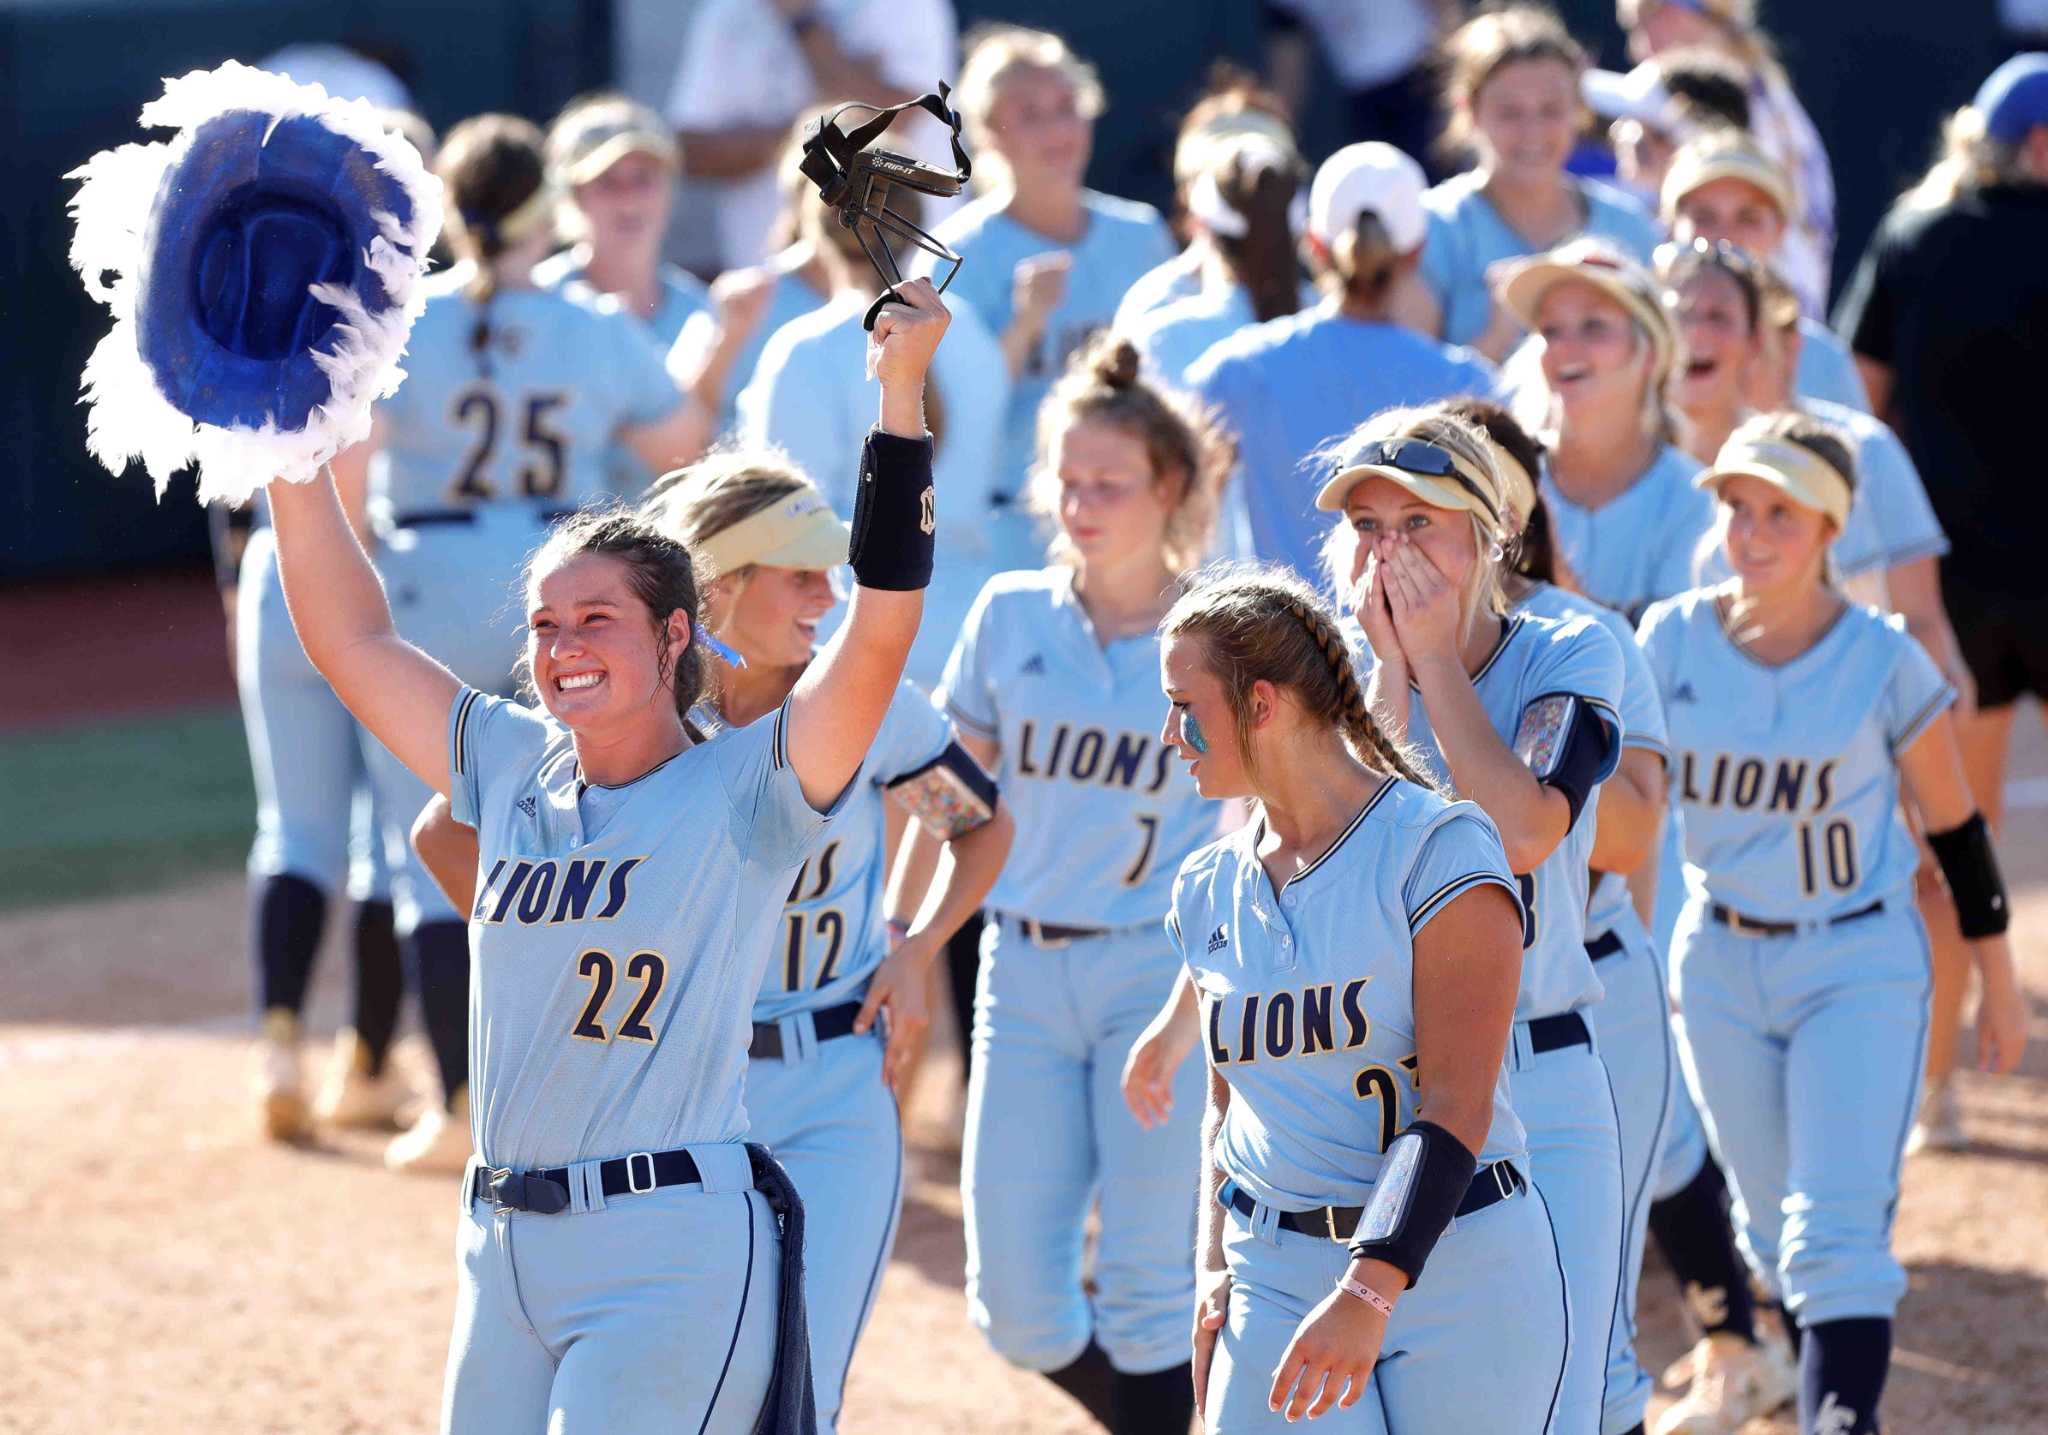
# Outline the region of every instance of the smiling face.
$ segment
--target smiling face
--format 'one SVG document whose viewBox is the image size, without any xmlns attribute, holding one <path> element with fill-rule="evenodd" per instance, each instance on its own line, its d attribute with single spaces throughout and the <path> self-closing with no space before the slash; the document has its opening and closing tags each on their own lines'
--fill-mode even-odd
<svg viewBox="0 0 2048 1435">
<path fill-rule="evenodd" d="M 654 155 L 638 150 L 629 152 L 592 179 L 573 188 L 573 200 L 583 218 L 591 246 L 602 253 L 616 249 L 657 245 L 666 232 L 674 189 L 667 167 Z"/>
<path fill-rule="evenodd" d="M 1043 187 L 1078 189 L 1091 156 L 1093 121 L 1083 114 L 1081 96 L 1067 76 L 1058 70 L 1019 64 L 1003 75 L 988 114 L 989 141 L 1011 170 L 1019 189 L 1033 190 Z"/>
<path fill-rule="evenodd" d="M 1639 414 L 1652 356 L 1628 311 L 1594 284 L 1569 280 L 1553 284 L 1537 306 L 1537 332 L 1542 342 L 1541 367 L 1548 385 L 1561 404 L 1566 423 Z"/>
<path fill-rule="evenodd" d="M 1169 704 L 1160 737 L 1189 768 L 1200 796 L 1215 799 L 1256 795 L 1235 713 L 1222 679 L 1213 671 L 1203 638 L 1187 635 L 1168 635 L 1162 639 L 1160 653 L 1162 687 Z M 1199 749 L 1189 741 L 1189 719 L 1198 727 L 1202 744 Z"/>
<path fill-rule="evenodd" d="M 1785 219 L 1775 204 L 1763 190 L 1738 178 L 1719 178 L 1695 187 L 1678 203 L 1673 225 L 1674 238 L 1682 245 L 1697 237 L 1731 242 L 1761 261 L 1775 257 L 1785 236 Z"/>
<path fill-rule="evenodd" d="M 1726 272 L 1703 266 L 1670 296 L 1671 308 L 1680 335 L 1682 356 L 1675 396 L 1681 409 L 1691 414 L 1726 413 L 1741 407 L 1763 344 L 1739 283 Z"/>
<path fill-rule="evenodd" d="M 1565 61 L 1551 58 L 1534 58 L 1503 63 L 1489 75 L 1471 99 L 1471 119 L 1486 167 L 1507 179 L 1523 182 L 1551 179 L 1560 174 L 1571 148 L 1581 112 L 1577 76 Z"/>
<path fill-rule="evenodd" d="M 1156 480 L 1145 443 L 1125 425 L 1096 418 L 1079 418 L 1067 424 L 1054 439 L 1049 457 L 1050 480 L 1055 486 L 1055 511 L 1063 534 L 1084 566 L 1092 561 L 1141 553 L 1160 553 L 1173 506 L 1169 485 Z"/>
<path fill-rule="evenodd" d="M 827 571 L 755 565 L 748 572 L 728 575 L 710 584 L 706 594 L 706 622 L 713 632 L 753 665 L 772 667 L 799 667 L 809 661 L 815 648 L 819 623 L 837 602 Z"/>
<path fill-rule="evenodd" d="M 1776 486 L 1750 475 L 1733 475 L 1719 481 L 1717 496 L 1724 528 L 1722 548 L 1731 569 L 1751 592 L 1761 596 L 1791 595 L 1822 582 L 1826 549 L 1835 535 L 1835 524 L 1819 511 L 1795 502 Z"/>
<path fill-rule="evenodd" d="M 674 722 L 674 689 L 660 663 L 653 617 L 632 586 L 625 563 L 608 554 L 580 553 L 537 575 L 529 590 L 526 657 L 535 689 L 548 712 L 572 731 L 589 732 L 652 719 Z M 689 623 L 680 611 L 666 618 L 671 664 L 690 642 Z"/>
</svg>

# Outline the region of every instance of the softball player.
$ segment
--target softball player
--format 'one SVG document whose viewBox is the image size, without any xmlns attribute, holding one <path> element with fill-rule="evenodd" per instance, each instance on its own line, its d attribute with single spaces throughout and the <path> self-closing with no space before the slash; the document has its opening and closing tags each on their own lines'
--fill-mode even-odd
<svg viewBox="0 0 2048 1435">
<path fill-rule="evenodd" d="M 1578 236 L 1598 236 L 1645 264 L 1661 236 L 1653 220 L 1625 194 L 1603 183 L 1570 175 L 1564 167 L 1581 124 L 1580 76 L 1586 67 L 1586 56 L 1552 11 L 1533 6 L 1517 5 L 1480 14 L 1463 25 L 1446 41 L 1447 144 L 1477 151 L 1478 166 L 1433 187 L 1424 198 L 1430 225 L 1420 272 L 1442 308 L 1442 335 L 1448 343 L 1467 344 L 1499 362 L 1520 338 L 1529 321 L 1494 303 L 1488 270 L 1502 261 L 1548 250 Z"/>
<path fill-rule="evenodd" d="M 659 350 L 633 319 L 533 287 L 531 267 L 546 251 L 553 196 L 544 181 L 540 134 L 524 121 L 485 115 L 451 130 L 440 158 L 461 265 L 435 280 L 409 343 L 407 382 L 377 412 L 371 440 L 337 461 L 337 482 L 353 511 L 366 484 L 376 560 L 400 633 L 482 692 L 510 692 L 518 654 L 518 620 L 505 583 L 541 539 L 550 518 L 604 495 L 604 452 L 615 439 L 633 451 L 650 474 L 692 454 L 707 425 L 669 381 Z M 428 792 L 393 752 L 372 746 L 368 763 L 384 814 L 385 846 L 392 866 L 397 929 L 415 971 L 444 1094 L 386 1154 L 395 1165 L 456 1170 L 467 1155 L 464 1042 L 466 946 L 461 918 L 427 879 L 407 844 L 407 826 Z"/>
<path fill-rule="evenodd" d="M 1097 332 L 1108 327 L 1129 285 L 1175 252 L 1171 236 L 1158 212 L 1148 205 L 1096 193 L 1082 184 L 1103 95 L 1096 73 L 1053 34 L 1013 27 L 990 29 L 967 53 L 953 98 L 975 142 L 977 161 L 994 186 L 944 220 L 935 235 L 966 259 L 954 288 L 1000 338 L 1012 383 L 997 493 L 1002 508 L 992 528 L 994 560 L 999 568 L 1036 568 L 1045 551 L 1023 496 L 1037 443 L 1036 426 L 1041 405 L 1075 353 Z"/>
<path fill-rule="evenodd" d="M 390 878 L 357 726 L 304 656 L 285 610 L 272 531 L 266 521 L 249 530 L 241 552 L 224 507 L 214 505 L 223 596 L 232 617 L 230 639 L 258 801 L 256 837 L 249 856 L 250 926 L 261 1026 L 255 1092 L 261 1126 L 272 1140 L 297 1141 L 310 1137 L 314 1122 L 372 1128 L 394 1125 L 408 1094 L 385 1062 L 398 1018 L 402 974 L 390 902 Z M 310 1111 L 301 1071 L 301 1015 L 331 901 L 345 888 L 353 901 L 354 999 L 352 1019 L 339 1035 L 324 1083 Z"/>
<path fill-rule="evenodd" d="M 1674 445 L 1678 424 L 1665 399 L 1676 343 L 1655 282 L 1641 266 L 1598 243 L 1580 242 L 1506 268 L 1498 291 L 1503 306 L 1538 335 L 1541 386 L 1523 397 L 1531 412 L 1545 416 L 1550 461 L 1539 481 L 1557 552 L 1575 588 L 1601 604 L 1635 618 L 1649 601 L 1691 587 L 1696 551 L 1713 523 L 1712 504 L 1689 483 L 1699 466 Z"/>
<path fill-rule="evenodd" d="M 1122 333 L 1151 311 L 1210 289 L 1221 252 L 1207 218 L 1190 205 L 1190 191 L 1214 157 L 1214 150 L 1254 136 L 1298 157 L 1299 148 L 1285 104 L 1273 93 L 1257 86 L 1241 75 L 1230 75 L 1191 107 L 1181 121 L 1174 148 L 1173 167 L 1178 215 L 1176 226 L 1188 239 L 1184 248 L 1131 283 L 1115 311 L 1113 327 Z"/>
<path fill-rule="evenodd" d="M 1722 551 L 1735 579 L 1654 604 L 1640 634 L 1663 695 L 1676 758 L 1672 779 L 1692 887 L 1674 939 L 1673 969 L 1683 1067 L 1736 1196 L 1735 1219 L 1753 1271 L 1784 1304 L 1801 1340 L 1799 1411 L 1802 1434 L 1873 1431 L 1889 1357 L 1891 1316 L 1906 1280 L 1888 1245 L 1901 1149 L 1916 1102 L 1927 1014 L 1928 945 L 1909 895 L 1918 857 L 1898 807 L 1902 778 L 1950 884 L 1984 978 L 1978 1057 L 1987 1069 L 2011 1070 L 2024 1043 L 2023 1013 L 2005 940 L 2006 903 L 1984 822 L 1973 810 L 1945 713 L 1955 694 L 1917 643 L 1877 612 L 1846 602 L 1825 579 L 1826 545 L 1849 515 L 1854 457 L 1841 437 L 1805 415 L 1776 413 L 1743 425 L 1701 479 L 1727 513 Z"/>
<path fill-rule="evenodd" d="M 1624 664 L 1620 709 L 1624 738 L 1616 773 L 1600 787 L 1594 808 L 1598 823 L 1590 857 L 1592 890 L 1585 925 L 1585 948 L 1605 991 L 1601 1000 L 1587 1011 L 1614 1094 L 1623 1178 L 1624 1241 L 1616 1307 L 1610 1338 L 1600 1435 L 1621 1435 L 1641 1428 L 1651 1385 L 1635 1354 L 1638 1285 L 1655 1173 L 1677 1078 L 1663 961 L 1632 905 L 1625 877 L 1656 851 L 1662 827 L 1668 750 L 1660 701 L 1632 629 L 1621 615 L 1557 585 L 1548 522 L 1533 476 L 1543 470 L 1544 450 L 1502 407 L 1482 400 L 1457 400 L 1445 408 L 1483 429 L 1503 484 L 1507 516 L 1515 538 L 1511 572 L 1504 575 L 1503 590 L 1512 609 L 1557 621 L 1591 616 L 1615 638 Z"/>
<path fill-rule="evenodd" d="M 1313 572 L 1323 533 L 1303 466 L 1306 457 L 1354 428 L 1360 414 L 1467 393 L 1491 393 L 1496 375 L 1486 360 L 1403 326 L 1394 314 L 1394 296 L 1417 264 L 1427 225 L 1421 202 L 1426 180 L 1414 160 L 1384 144 L 1369 142 L 1341 148 L 1320 166 L 1310 190 L 1306 250 L 1326 299 L 1316 307 L 1239 332 L 1208 351 L 1187 372 L 1188 383 L 1219 410 L 1237 437 L 1240 475 L 1228 498 L 1225 550 Z"/>
<path fill-rule="evenodd" d="M 573 102 L 550 124 L 546 146 L 549 182 L 562 197 L 556 225 L 572 246 L 534 267 L 534 282 L 542 288 L 560 288 L 585 302 L 606 295 L 642 324 L 664 353 L 674 344 L 687 320 L 710 309 L 709 293 L 701 280 L 661 258 L 681 158 L 673 135 L 653 110 L 621 95 L 601 94 Z M 606 461 L 614 491 L 630 497 L 645 488 L 648 474 L 632 451 L 615 444 Z"/>
<path fill-rule="evenodd" d="M 882 424 L 866 441 L 851 563 L 859 588 L 848 624 L 772 717 L 699 747 L 684 720 L 701 679 L 692 553 L 640 520 L 618 513 L 584 513 L 556 529 L 528 566 L 527 679 L 545 711 L 479 693 L 399 636 L 328 484 L 271 486 L 287 593 L 307 652 L 359 719 L 480 834 L 480 879 L 473 923 L 473 1128 L 480 1160 L 467 1169 L 458 1242 L 460 1284 L 442 1426 L 452 1432 L 540 1429 L 796 1431 L 810 1426 L 799 1256 L 800 1212 L 779 1170 L 741 1145 L 750 1014 L 773 952 L 783 898 L 848 792 L 897 690 L 930 570 L 933 496 L 921 408 L 923 374 L 948 317 L 928 284 L 909 284 L 875 327 Z"/>
<path fill-rule="evenodd" d="M 1256 799 L 1255 821 L 1186 858 L 1174 883 L 1166 931 L 1200 993 L 1209 1091 L 1202 1140 L 1200 1276 L 1193 1335 L 1195 1388 L 1210 1435 L 1281 1429 L 1306 1412 L 1340 1430 L 1402 1434 L 1459 1430 L 1566 1430 L 1557 1402 L 1568 1336 L 1565 1279 L 1545 1197 L 1529 1189 L 1529 1160 L 1503 1060 L 1513 1023 L 1522 913 L 1498 831 L 1475 805 L 1443 798 L 1373 722 L 1336 623 L 1302 581 L 1279 570 L 1254 568 L 1209 577 L 1177 602 L 1162 623 L 1160 678 L 1170 705 L 1162 735 L 1205 797 Z M 1512 1313 L 1513 1337 L 1489 1341 L 1490 1312 Z"/>
<path fill-rule="evenodd" d="M 1044 406 L 1042 459 L 1030 498 L 1058 523 L 1054 567 L 997 575 L 978 598 L 948 664 L 940 695 L 969 752 L 997 775 L 1017 821 L 1017 845 L 988 902 L 972 1031 L 973 1054 L 962 1168 L 969 1312 L 997 1352 L 1017 1366 L 1045 1373 L 1113 1431 L 1182 1433 L 1191 1414 L 1184 1323 L 1193 1295 L 1192 1249 L 1198 1100 L 1191 1070 L 1172 1120 L 1144 1131 L 1124 1111 L 1117 1085 L 1125 1051 L 1174 986 L 1174 956 L 1156 926 L 1180 859 L 1215 832 L 1216 815 L 1156 737 L 1157 628 L 1177 579 L 1204 553 L 1228 452 L 1201 419 L 1141 379 L 1131 346 L 1109 340 L 1078 360 Z M 1100 1211 L 1093 1300 L 1082 1286 L 1085 1228 L 1091 1204 Z"/>
<path fill-rule="evenodd" d="M 1292 315 L 1314 298 L 1300 280 L 1292 218 L 1299 190 L 1309 173 L 1294 149 L 1256 132 L 1210 143 L 1208 160 L 1190 185 L 1185 202 L 1191 215 L 1199 217 L 1210 256 L 1202 266 L 1207 281 L 1202 289 L 1125 320 L 1119 313 L 1116 329 L 1137 347 L 1149 371 L 1175 386 L 1186 386 L 1185 372 L 1208 348 L 1246 326 Z"/>
<path fill-rule="evenodd" d="M 1599 1428 L 1623 1247 L 1624 1191 L 1615 1102 L 1585 1009 L 1600 1000 L 1603 990 L 1584 943 L 1595 820 L 1589 805 L 1619 763 L 1623 666 L 1616 641 L 1590 616 L 1556 622 L 1524 612 L 1506 616 L 1501 590 L 1502 545 L 1510 538 L 1504 488 L 1483 433 L 1439 407 L 1383 413 L 1361 425 L 1329 458 L 1334 473 L 1316 496 L 1320 510 L 1342 513 L 1326 549 L 1331 574 L 1351 596 L 1373 668 L 1367 692 L 1378 726 L 1479 805 L 1497 824 L 1525 911 L 1523 962 L 1509 1065 L 1534 1181 L 1549 1212 L 1571 1297 L 1571 1341 L 1557 1411 L 1559 1429 L 1588 1432 Z"/>
<path fill-rule="evenodd" d="M 1731 241 L 1763 263 L 1780 263 L 1796 200 L 1792 179 L 1755 142 L 1739 132 L 1722 130 L 1691 141 L 1675 154 L 1662 188 L 1661 214 L 1675 241 L 1683 246 L 1696 238 Z M 1802 398 L 1816 398 L 1868 412 L 1869 397 L 1844 341 L 1822 322 L 1801 312 L 1796 321 L 1801 340 L 1794 388 Z"/>
<path fill-rule="evenodd" d="M 951 728 L 923 691 L 905 681 L 884 717 L 858 783 L 825 844 L 811 852 L 791 889 L 754 1016 L 747 1091 L 751 1136 L 770 1146 L 806 1204 L 805 1291 L 819 1429 L 834 1429 L 850 1360 L 891 1249 L 900 1206 L 903 1147 L 898 1105 L 927 1030 L 925 978 L 935 954 L 988 893 L 1008 851 L 1013 824 L 993 798 L 994 784 L 954 741 Z M 706 627 L 741 663 L 716 653 L 707 664 L 707 690 L 689 717 L 707 737 L 727 734 L 777 712 L 812 659 L 821 617 L 835 602 L 826 571 L 847 561 L 847 530 L 815 485 L 770 454 L 720 453 L 670 477 L 643 515 L 696 554 Z M 884 917 L 884 867 L 908 812 L 936 826 L 953 859 L 926 921 Z M 473 909 L 478 852 L 474 830 L 457 825 L 438 796 L 414 836 L 424 861 L 460 909 Z M 873 1022 L 886 1009 L 887 1050 Z"/>
</svg>

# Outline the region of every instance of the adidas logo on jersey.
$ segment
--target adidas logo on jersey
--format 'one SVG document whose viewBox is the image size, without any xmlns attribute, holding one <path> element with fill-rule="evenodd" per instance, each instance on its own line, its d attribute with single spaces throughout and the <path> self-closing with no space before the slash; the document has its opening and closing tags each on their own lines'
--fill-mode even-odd
<svg viewBox="0 0 2048 1435">
<path fill-rule="evenodd" d="M 517 808 L 530 818 L 537 817 L 537 799 L 530 795 L 518 799 L 516 803 Z"/>
<path fill-rule="evenodd" d="M 1207 943 L 1207 952 L 1212 955 L 1221 950 L 1229 944 L 1229 939 L 1227 933 L 1227 923 L 1219 925 L 1209 937 Z"/>
<path fill-rule="evenodd" d="M 1046 673 L 1046 665 L 1042 654 L 1034 653 L 1025 660 L 1020 669 L 1020 674 L 1042 676 Z"/>
<path fill-rule="evenodd" d="M 1697 704 L 1698 700 L 1695 692 L 1690 683 L 1681 681 L 1672 693 L 1672 702 L 1677 703 Z"/>
</svg>

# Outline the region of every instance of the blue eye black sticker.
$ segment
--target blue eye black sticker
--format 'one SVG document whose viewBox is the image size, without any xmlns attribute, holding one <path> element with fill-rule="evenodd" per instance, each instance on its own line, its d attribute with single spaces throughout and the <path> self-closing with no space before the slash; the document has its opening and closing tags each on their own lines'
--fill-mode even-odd
<svg viewBox="0 0 2048 1435">
<path fill-rule="evenodd" d="M 1206 754 L 1208 747 L 1198 722 L 1192 711 L 1184 709 L 1181 714 L 1181 734 L 1186 745 L 1199 754 Z"/>
</svg>

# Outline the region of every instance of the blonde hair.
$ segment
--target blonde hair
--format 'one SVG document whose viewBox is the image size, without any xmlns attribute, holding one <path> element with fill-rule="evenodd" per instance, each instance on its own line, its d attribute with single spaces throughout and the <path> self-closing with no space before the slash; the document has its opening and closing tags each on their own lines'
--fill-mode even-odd
<svg viewBox="0 0 2048 1435">
<path fill-rule="evenodd" d="M 1004 83 L 1017 71 L 1032 70 L 1057 73 L 1073 88 L 1079 113 L 1090 121 L 1102 115 L 1107 103 L 1097 69 L 1074 53 L 1063 38 L 1052 32 L 1004 23 L 977 27 L 965 37 L 964 55 L 952 99 L 977 150 L 977 162 L 987 158 L 1000 161 L 999 142 L 991 121 Z"/>
<path fill-rule="evenodd" d="M 1338 471 L 1349 464 L 1345 456 L 1372 442 L 1398 444 L 1412 439 L 1443 449 L 1482 480 L 1485 499 L 1499 516 L 1509 513 L 1506 489 L 1484 428 L 1454 412 L 1446 400 L 1426 405 L 1382 410 L 1315 454 L 1325 471 Z M 1484 515 L 1468 512 L 1476 561 L 1460 600 L 1466 627 L 1482 613 L 1498 617 L 1508 612 L 1501 578 L 1506 565 L 1506 546 L 1513 538 L 1503 527 L 1491 526 Z M 1324 539 L 1320 556 L 1324 576 L 1333 594 L 1345 592 L 1358 536 L 1341 510 Z"/>
<path fill-rule="evenodd" d="M 1442 94 L 1447 120 L 1440 147 L 1446 154 L 1467 152 L 1474 139 L 1471 110 L 1480 92 L 1501 67 L 1523 61 L 1554 60 L 1570 70 L 1575 85 L 1588 64 L 1587 55 L 1555 12 L 1545 6 L 1518 4 L 1478 14 L 1454 31 L 1445 41 L 1441 50 Z"/>
<path fill-rule="evenodd" d="M 1069 426 L 1088 419 L 1114 424 L 1144 443 L 1155 486 L 1177 481 L 1180 489 L 1168 517 L 1162 543 L 1166 565 L 1176 573 L 1191 570 L 1206 553 L 1218 510 L 1222 487 L 1235 460 L 1235 446 L 1213 415 L 1189 396 L 1158 386 L 1141 376 L 1139 354 L 1128 340 L 1106 336 L 1076 356 L 1039 409 L 1037 421 L 1037 462 L 1027 483 L 1026 504 L 1039 518 L 1056 518 L 1059 502 L 1059 476 L 1047 468 L 1058 438 Z M 1055 536 L 1049 549 L 1054 560 L 1071 563 L 1076 557 L 1062 535 Z"/>
<path fill-rule="evenodd" d="M 1995 139 L 1987 133 L 1985 115 L 1973 105 L 1965 105 L 1948 117 L 1942 127 L 1937 156 L 1927 172 L 1901 198 L 1900 205 L 1913 209 L 1933 209 L 1948 205 L 1970 189 L 2034 182 L 2021 163 L 2020 147 Z"/>
<path fill-rule="evenodd" d="M 1310 587 L 1290 570 L 1277 565 L 1223 564 L 1199 573 L 1161 621 L 1161 636 L 1199 640 L 1211 671 L 1221 680 L 1231 708 L 1246 767 L 1255 774 L 1250 737 L 1251 689 L 1261 679 L 1293 694 L 1308 716 L 1336 729 L 1358 761 L 1434 791 L 1438 789 L 1415 754 L 1384 734 L 1372 716 L 1350 652 L 1334 619 Z"/>
<path fill-rule="evenodd" d="M 640 508 L 644 518 L 695 551 L 715 535 L 792 494 L 816 487 L 784 452 L 773 448 L 717 449 L 689 465 L 663 475 L 650 489 Z M 733 571 L 744 578 L 754 570 L 751 563 Z"/>
</svg>

